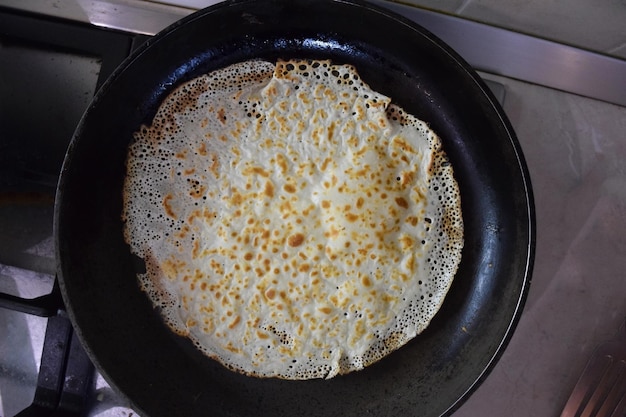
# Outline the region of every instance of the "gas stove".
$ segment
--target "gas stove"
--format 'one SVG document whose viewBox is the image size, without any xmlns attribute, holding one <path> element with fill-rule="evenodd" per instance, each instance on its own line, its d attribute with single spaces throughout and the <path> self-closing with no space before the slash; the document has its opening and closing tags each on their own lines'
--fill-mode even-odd
<svg viewBox="0 0 626 417">
<path fill-rule="evenodd" d="M 96 91 L 119 64 L 136 48 L 161 29 L 193 10 L 183 8 L 151 5 L 148 9 L 130 8 L 124 14 L 118 9 L 108 14 L 94 9 L 84 17 L 63 16 L 52 8 L 43 11 L 28 1 L 26 7 L 0 7 L 0 416 L 130 416 L 136 414 L 124 398 L 116 393 L 94 368 L 81 346 L 66 315 L 56 279 L 52 222 L 56 184 L 65 153 L 75 128 Z M 493 28 L 401 5 L 379 2 L 422 24 L 449 43 L 479 70 L 501 103 L 508 103 L 507 88 L 510 78 L 489 75 L 493 73 L 583 95 L 625 106 L 626 69 L 625 62 L 504 31 L 492 32 Z M 519 45 L 520 39 L 538 48 L 533 63 L 541 61 L 539 55 L 567 51 L 572 62 L 584 63 L 576 69 L 577 77 L 571 83 L 554 74 L 568 62 L 544 63 L 552 70 L 541 74 L 533 70 L 510 66 L 511 51 L 500 45 L 504 38 Z M 537 290 L 528 299 L 533 306 L 549 288 L 555 272 L 539 256 L 537 268 L 548 276 L 535 278 Z M 595 76 L 586 83 L 577 82 L 592 72 L 592 67 L 604 69 L 609 87 L 603 87 Z M 491 37 L 498 40 L 491 55 L 476 47 L 476 42 Z M 517 130 L 519 106 L 515 102 L 510 104 L 508 112 Z M 530 150 L 530 168 L 533 175 L 533 147 L 521 138 L 526 150 Z M 461 416 L 479 408 L 470 404 L 458 410 Z M 463 29 L 475 33 L 473 42 L 464 38 Z M 510 81 L 517 88 L 525 88 L 526 84 Z M 544 187 L 540 179 L 534 186 Z M 135 12 L 137 19 L 127 18 Z M 15 6 L 13 1 L 0 2 Z M 620 320 L 618 311 L 613 322 Z"/>
</svg>

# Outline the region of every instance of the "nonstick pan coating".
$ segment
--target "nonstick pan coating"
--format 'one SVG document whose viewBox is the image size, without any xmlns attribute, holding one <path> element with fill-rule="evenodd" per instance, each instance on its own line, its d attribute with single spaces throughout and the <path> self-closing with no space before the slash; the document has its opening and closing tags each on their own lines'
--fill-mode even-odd
<svg viewBox="0 0 626 417">
<path fill-rule="evenodd" d="M 60 285 L 72 321 L 91 358 L 110 383 L 130 400 L 142 416 L 361 416 L 366 415 L 439 416 L 452 412 L 481 381 L 503 350 L 518 319 L 529 284 L 534 252 L 534 213 L 529 178 L 518 143 L 504 113 L 480 78 L 457 54 L 424 29 L 384 9 L 363 2 L 262 0 L 227 2 L 193 14 L 153 38 L 119 67 L 98 93 L 83 118 L 69 147 L 58 188 L 55 212 L 55 232 Z M 121 213 L 126 151 L 134 131 L 143 123 L 149 123 L 161 101 L 181 82 L 229 64 L 253 58 L 295 58 L 326 58 L 355 65 L 363 80 L 411 113 L 428 122 L 441 137 L 460 185 L 466 239 L 462 261 L 447 299 L 427 330 L 403 347 L 367 369 L 329 380 L 292 381 L 246 377 L 228 370 L 199 353 L 188 340 L 176 336 L 168 330 L 137 285 L 136 274 L 143 262 L 132 257 L 123 239 Z"/>
</svg>

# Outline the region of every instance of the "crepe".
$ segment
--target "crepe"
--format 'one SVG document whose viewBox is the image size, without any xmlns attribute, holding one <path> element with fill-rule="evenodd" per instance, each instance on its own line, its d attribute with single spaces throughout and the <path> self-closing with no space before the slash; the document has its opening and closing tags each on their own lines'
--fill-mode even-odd
<svg viewBox="0 0 626 417">
<path fill-rule="evenodd" d="M 361 78 L 354 67 L 325 61 L 301 60 L 270 62 L 255 60 L 230 65 L 182 84 L 164 100 L 149 126 L 140 126 L 128 151 L 123 214 L 125 238 L 133 253 L 144 259 L 147 271 L 138 274 L 139 283 L 172 331 L 191 339 L 199 350 L 233 370 L 252 376 L 294 379 L 329 378 L 366 367 L 394 351 L 424 330 L 440 307 L 458 268 L 463 244 L 463 224 L 458 187 L 439 137 L 424 123 L 391 102 L 390 98 L 371 89 Z"/>
</svg>

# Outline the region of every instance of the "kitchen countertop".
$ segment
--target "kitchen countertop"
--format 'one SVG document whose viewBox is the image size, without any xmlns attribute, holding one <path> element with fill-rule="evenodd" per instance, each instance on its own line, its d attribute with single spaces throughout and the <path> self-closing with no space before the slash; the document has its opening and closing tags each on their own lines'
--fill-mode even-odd
<svg viewBox="0 0 626 417">
<path fill-rule="evenodd" d="M 515 129 L 528 165 L 535 197 L 537 225 L 537 240 L 535 264 L 529 295 L 519 323 L 507 348 L 489 376 L 454 416 L 507 416 L 511 417 L 558 416 L 586 363 L 597 345 L 614 337 L 626 319 L 626 195 L 626 108 L 502 77 L 482 73 L 485 78 L 503 83 L 506 92 L 504 108 Z"/>
</svg>

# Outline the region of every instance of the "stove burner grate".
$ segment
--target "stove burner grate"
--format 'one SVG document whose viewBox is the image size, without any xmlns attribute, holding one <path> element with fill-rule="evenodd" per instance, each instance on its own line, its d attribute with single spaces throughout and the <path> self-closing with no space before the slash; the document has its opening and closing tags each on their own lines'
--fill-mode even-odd
<svg viewBox="0 0 626 417">
<path fill-rule="evenodd" d="M 48 318 L 35 394 L 32 404 L 15 416 L 17 417 L 31 417 L 58 416 L 77 417 L 83 415 L 87 403 L 93 390 L 94 367 L 81 345 L 65 312 L 57 280 L 56 279 L 51 293 L 32 299 L 23 298 L 9 294 L 0 293 L 0 307 L 32 315 Z"/>
</svg>

